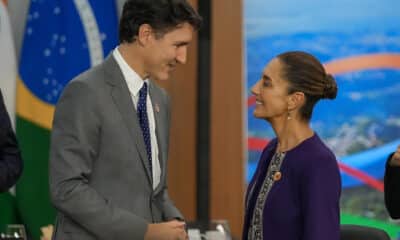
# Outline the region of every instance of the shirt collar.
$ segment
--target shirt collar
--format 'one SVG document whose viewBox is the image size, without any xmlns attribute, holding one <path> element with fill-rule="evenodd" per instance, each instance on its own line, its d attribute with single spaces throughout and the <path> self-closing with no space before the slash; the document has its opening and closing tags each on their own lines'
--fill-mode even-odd
<svg viewBox="0 0 400 240">
<path fill-rule="evenodd" d="M 137 96 L 139 92 L 142 87 L 144 82 L 149 83 L 148 79 L 143 80 L 128 64 L 123 57 L 119 51 L 118 47 L 114 49 L 113 54 L 114 57 L 121 70 L 127 84 L 128 88 L 130 92 L 133 96 Z"/>
</svg>

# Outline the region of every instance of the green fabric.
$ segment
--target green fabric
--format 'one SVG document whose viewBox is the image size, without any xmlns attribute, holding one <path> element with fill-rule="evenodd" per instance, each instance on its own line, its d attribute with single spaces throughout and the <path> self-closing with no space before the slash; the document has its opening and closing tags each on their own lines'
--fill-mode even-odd
<svg viewBox="0 0 400 240">
<path fill-rule="evenodd" d="M 17 135 L 24 162 L 24 170 L 16 188 L 17 203 L 21 218 L 26 227 L 28 234 L 35 240 L 40 240 L 41 233 L 40 228 L 54 223 L 55 215 L 55 210 L 50 203 L 49 193 L 48 172 L 49 145 L 50 141 L 50 131 L 40 127 L 22 118 L 17 117 Z"/>
<path fill-rule="evenodd" d="M 0 232 L 4 232 L 7 224 L 15 224 L 19 223 L 15 197 L 13 196 L 8 192 L 4 193 L 0 193 Z"/>
</svg>

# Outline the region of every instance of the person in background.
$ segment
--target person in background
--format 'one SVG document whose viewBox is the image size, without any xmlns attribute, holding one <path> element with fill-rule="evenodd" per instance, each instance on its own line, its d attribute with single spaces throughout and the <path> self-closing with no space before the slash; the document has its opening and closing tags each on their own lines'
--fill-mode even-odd
<svg viewBox="0 0 400 240">
<path fill-rule="evenodd" d="M 167 93 L 155 84 L 152 80 L 166 80 L 177 65 L 186 63 L 188 44 L 192 41 L 193 33 L 200 27 L 201 18 L 186 0 L 127 0 L 124 5 L 120 22 L 119 31 L 120 44 L 103 62 L 78 76 L 67 85 L 57 104 L 53 123 L 50 158 L 50 191 L 52 201 L 58 212 L 53 238 L 57 240 L 90 240 L 94 239 L 113 240 L 152 240 L 187 239 L 183 217 L 168 195 L 167 175 L 168 146 L 170 119 L 170 102 Z"/>
<path fill-rule="evenodd" d="M 261 78 L 252 88 L 252 92 L 256 99 L 256 105 L 253 113 L 255 117 L 266 120 L 272 127 L 276 137 L 268 143 L 262 153 L 255 173 L 247 189 L 244 226 L 242 240 L 278 239 L 283 240 L 339 240 L 340 236 L 339 205 L 341 190 L 341 180 L 338 166 L 335 156 L 310 126 L 310 121 L 315 104 L 321 99 L 334 99 L 337 94 L 337 84 L 333 77 L 326 73 L 320 62 L 310 54 L 299 51 L 292 51 L 280 54 L 270 61 L 263 71 Z"/>
<path fill-rule="evenodd" d="M 9 116 L 5 106 L 2 94 L 0 89 L 0 192 L 5 192 L 16 183 L 22 173 L 23 167 L 23 163 L 18 145 L 15 134 L 14 134 Z"/>
<path fill-rule="evenodd" d="M 386 166 L 384 181 L 384 188 L 385 204 L 388 211 L 390 215 L 393 219 L 400 219 L 400 144 L 396 151 L 389 156 L 387 161 Z"/>
</svg>

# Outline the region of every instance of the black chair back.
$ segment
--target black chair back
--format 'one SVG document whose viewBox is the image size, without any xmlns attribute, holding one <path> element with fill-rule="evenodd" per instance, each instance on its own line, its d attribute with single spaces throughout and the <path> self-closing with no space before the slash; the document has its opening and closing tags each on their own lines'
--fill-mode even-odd
<svg viewBox="0 0 400 240">
<path fill-rule="evenodd" d="M 340 234 L 340 240 L 390 240 L 389 236 L 384 230 L 372 227 L 369 227 L 357 225 L 350 225 L 344 224 L 346 225 L 341 225 Z"/>
</svg>

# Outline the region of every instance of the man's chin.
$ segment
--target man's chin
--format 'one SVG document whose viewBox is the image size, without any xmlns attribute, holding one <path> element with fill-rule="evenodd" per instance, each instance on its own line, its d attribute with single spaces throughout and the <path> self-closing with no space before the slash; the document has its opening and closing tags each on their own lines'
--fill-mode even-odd
<svg viewBox="0 0 400 240">
<path fill-rule="evenodd" d="M 165 81 L 169 79 L 170 78 L 170 74 L 152 74 L 148 77 L 151 79 L 158 81 Z"/>
<path fill-rule="evenodd" d="M 170 78 L 170 74 L 160 74 L 157 79 L 160 81 L 166 81 Z"/>
</svg>

